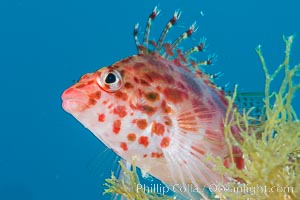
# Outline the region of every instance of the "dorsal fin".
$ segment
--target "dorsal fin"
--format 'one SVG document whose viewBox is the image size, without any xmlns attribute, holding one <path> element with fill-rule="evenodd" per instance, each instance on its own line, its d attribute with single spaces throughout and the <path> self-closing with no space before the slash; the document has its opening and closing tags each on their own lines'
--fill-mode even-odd
<svg viewBox="0 0 300 200">
<path fill-rule="evenodd" d="M 188 38 L 197 31 L 196 21 L 183 33 L 172 42 L 170 43 L 165 41 L 167 34 L 172 27 L 176 24 L 180 17 L 181 13 L 178 9 L 175 11 L 173 16 L 168 22 L 165 26 L 158 40 L 159 41 L 149 41 L 149 36 L 151 28 L 152 23 L 157 16 L 159 15 L 160 11 L 156 5 L 152 12 L 149 16 L 147 24 L 144 32 L 143 41 L 142 45 L 139 41 L 138 34 L 139 24 L 136 24 L 133 33 L 135 41 L 139 54 L 145 54 L 143 55 L 152 54 L 158 55 L 173 62 L 178 65 L 184 65 L 188 67 L 191 71 L 195 73 L 196 69 L 201 66 L 212 65 L 215 61 L 216 56 L 214 55 L 210 56 L 205 60 L 198 61 L 191 58 L 191 54 L 198 52 L 203 52 L 206 48 L 206 39 L 202 37 L 197 45 L 185 51 L 183 51 L 178 47 L 180 43 Z M 154 48 L 150 48 L 150 44 L 152 47 Z"/>
</svg>

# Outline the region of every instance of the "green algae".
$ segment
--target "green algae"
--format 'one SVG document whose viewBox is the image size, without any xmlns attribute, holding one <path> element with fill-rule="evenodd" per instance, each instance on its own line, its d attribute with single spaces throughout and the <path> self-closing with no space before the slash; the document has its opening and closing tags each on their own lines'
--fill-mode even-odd
<svg viewBox="0 0 300 200">
<path fill-rule="evenodd" d="M 133 162 L 132 166 L 132 170 L 127 169 L 123 162 L 119 160 L 119 164 L 123 172 L 122 172 L 124 176 L 121 180 L 115 177 L 113 171 L 111 177 L 111 178 L 104 180 L 107 182 L 103 185 L 107 187 L 107 189 L 105 189 L 104 194 L 107 194 L 120 195 L 125 198 L 129 200 L 156 200 L 160 199 L 169 200 L 174 199 L 165 195 L 152 192 L 148 192 L 144 190 L 137 190 L 137 188 L 139 188 L 140 183 L 138 175 L 136 169 L 136 167 Z"/>
<path fill-rule="evenodd" d="M 300 64 L 293 67 L 290 66 L 290 53 L 294 36 L 283 38 L 286 47 L 285 52 L 285 57 L 283 63 L 270 75 L 260 46 L 255 49 L 260 59 L 266 77 L 265 88 L 264 108 L 259 119 L 251 117 L 251 111 L 255 108 L 245 111 L 241 114 L 234 105 L 235 98 L 237 93 L 236 87 L 232 97 L 228 97 L 229 104 L 226 116 L 224 120 L 224 129 L 225 139 L 230 149 L 233 145 L 239 147 L 243 153 L 246 167 L 242 170 L 237 169 L 235 165 L 225 168 L 222 158 L 207 157 L 216 164 L 214 170 L 233 178 L 229 183 L 219 183 L 222 187 L 215 191 L 215 198 L 222 199 L 254 199 L 296 199 L 300 194 L 300 123 L 294 110 L 291 101 L 300 87 L 300 83 L 295 84 L 294 79 L 300 71 Z M 124 179 L 119 180 L 112 174 L 111 178 L 106 180 L 105 186 L 107 187 L 104 193 L 118 194 L 130 200 L 159 199 L 175 199 L 173 198 L 154 193 L 146 193 L 142 190 L 136 191 L 137 186 L 140 182 L 134 164 L 132 170 L 129 170 L 120 162 L 121 167 L 125 174 Z M 284 73 L 284 77 L 278 91 L 270 91 L 271 83 L 280 73 Z M 243 138 L 242 142 L 236 140 L 231 131 L 232 126 L 238 127 Z M 230 156 L 233 164 L 234 160 L 232 152 Z"/>
<path fill-rule="evenodd" d="M 217 194 L 222 199 L 296 199 L 300 194 L 300 139 L 300 123 L 294 110 L 292 104 L 292 99 L 296 92 L 300 87 L 300 84 L 295 84 L 293 80 L 300 70 L 300 64 L 293 67 L 290 66 L 290 53 L 294 37 L 283 38 L 286 46 L 284 62 L 271 75 L 268 71 L 260 46 L 255 49 L 261 61 L 266 79 L 265 88 L 264 109 L 258 123 L 249 123 L 253 122 L 250 116 L 251 112 L 240 114 L 234 106 L 234 101 L 236 94 L 235 90 L 233 97 L 229 97 L 229 106 L 225 121 L 224 132 L 226 140 L 229 146 L 236 145 L 241 149 L 244 155 L 245 163 L 245 168 L 241 171 L 233 165 L 229 168 L 225 168 L 220 160 L 215 160 L 217 165 L 216 170 L 231 177 L 238 177 L 240 181 L 232 181 L 225 187 L 228 189 Z M 278 91 L 270 91 L 271 82 L 282 72 L 284 73 L 284 77 Z M 231 129 L 232 126 L 238 126 L 244 141 L 239 143 L 233 136 Z M 231 158 L 233 161 L 233 156 L 231 152 Z"/>
</svg>

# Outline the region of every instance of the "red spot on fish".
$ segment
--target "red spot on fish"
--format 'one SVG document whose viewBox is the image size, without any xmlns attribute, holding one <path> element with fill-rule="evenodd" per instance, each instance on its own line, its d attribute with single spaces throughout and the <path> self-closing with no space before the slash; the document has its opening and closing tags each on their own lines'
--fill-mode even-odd
<svg viewBox="0 0 300 200">
<path fill-rule="evenodd" d="M 169 146 L 170 142 L 170 138 L 168 137 L 164 137 L 161 141 L 160 146 L 163 148 L 165 148 Z"/>
<path fill-rule="evenodd" d="M 124 85 L 125 88 L 128 89 L 132 89 L 133 87 L 133 86 L 130 82 L 126 82 Z"/>
<path fill-rule="evenodd" d="M 143 130 L 147 127 L 147 123 L 146 119 L 139 119 L 135 122 L 137 123 L 137 127 Z"/>
<path fill-rule="evenodd" d="M 109 104 L 108 107 L 110 110 L 113 106 L 113 104 Z"/>
<path fill-rule="evenodd" d="M 115 97 L 124 101 L 126 101 L 128 99 L 128 95 L 126 93 L 119 91 L 115 93 Z"/>
<path fill-rule="evenodd" d="M 147 147 L 149 145 L 149 141 L 147 136 L 143 136 L 139 137 L 139 141 L 138 139 L 139 144 L 144 145 L 142 146 Z"/>
<path fill-rule="evenodd" d="M 164 125 L 158 122 L 153 122 L 152 124 L 151 133 L 154 134 L 159 135 L 163 135 L 165 130 L 164 127 Z"/>
<path fill-rule="evenodd" d="M 144 79 L 140 79 L 140 81 L 141 85 L 146 86 L 150 86 L 150 84 L 146 81 Z"/>
<path fill-rule="evenodd" d="M 105 120 L 105 114 L 98 114 L 98 121 L 100 122 L 104 122 Z"/>
<path fill-rule="evenodd" d="M 139 83 L 139 79 L 136 77 L 134 77 L 134 81 L 137 83 Z"/>
<path fill-rule="evenodd" d="M 92 80 L 90 80 L 86 82 L 86 85 L 90 85 L 94 83 L 96 81 Z"/>
<path fill-rule="evenodd" d="M 128 149 L 127 144 L 125 142 L 121 142 L 120 147 L 125 151 L 129 150 Z"/>
<path fill-rule="evenodd" d="M 165 88 L 163 92 L 167 100 L 175 104 L 178 103 L 182 102 L 184 99 L 185 98 L 189 96 L 184 92 L 178 89 L 174 88 Z"/>
<path fill-rule="evenodd" d="M 113 131 L 116 135 L 117 134 L 120 132 L 121 125 L 121 121 L 119 120 L 115 120 L 113 123 Z"/>
<path fill-rule="evenodd" d="M 156 112 L 157 108 L 147 105 L 144 105 L 140 106 L 141 113 L 142 112 L 148 114 L 150 116 L 154 114 Z"/>
<path fill-rule="evenodd" d="M 167 116 L 165 116 L 164 118 L 165 122 L 164 120 L 165 125 L 170 126 L 172 125 L 172 123 L 171 119 Z"/>
<path fill-rule="evenodd" d="M 144 154 L 143 157 L 146 158 L 147 156 L 147 154 Z"/>
<path fill-rule="evenodd" d="M 134 142 L 136 139 L 136 134 L 134 133 L 130 133 L 127 135 L 127 139 L 132 142 Z"/>
<path fill-rule="evenodd" d="M 163 100 L 161 104 L 161 105 L 163 112 L 167 113 L 171 113 L 172 112 L 172 108 L 171 107 L 167 105 L 165 100 Z"/>
<path fill-rule="evenodd" d="M 118 106 L 114 108 L 113 113 L 117 115 L 120 115 L 118 116 L 122 118 L 125 117 L 127 115 L 126 108 L 125 106 Z"/>
<path fill-rule="evenodd" d="M 156 158 L 161 158 L 163 155 L 163 153 L 152 152 L 151 155 L 151 157 Z"/>
<path fill-rule="evenodd" d="M 159 100 L 159 94 L 155 92 L 149 92 L 145 94 L 145 98 L 149 101 L 154 102 L 158 100 Z"/>
<path fill-rule="evenodd" d="M 90 98 L 88 102 L 88 104 L 89 106 L 94 105 L 98 102 L 94 99 Z"/>
<path fill-rule="evenodd" d="M 94 93 L 89 95 L 90 98 L 98 100 L 98 98 L 99 100 L 101 96 L 101 92 L 99 91 L 98 91 Z"/>
</svg>

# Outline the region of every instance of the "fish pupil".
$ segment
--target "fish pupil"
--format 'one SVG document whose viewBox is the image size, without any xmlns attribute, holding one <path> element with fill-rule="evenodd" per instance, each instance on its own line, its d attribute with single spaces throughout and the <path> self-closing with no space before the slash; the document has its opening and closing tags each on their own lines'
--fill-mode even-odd
<svg viewBox="0 0 300 200">
<path fill-rule="evenodd" d="M 109 73 L 106 77 L 105 79 L 105 83 L 110 84 L 116 82 L 116 77 L 113 73 Z"/>
</svg>

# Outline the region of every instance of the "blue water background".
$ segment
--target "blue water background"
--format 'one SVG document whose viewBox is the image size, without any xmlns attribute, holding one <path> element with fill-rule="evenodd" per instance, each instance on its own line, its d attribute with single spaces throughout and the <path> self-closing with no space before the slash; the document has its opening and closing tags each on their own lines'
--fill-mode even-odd
<svg viewBox="0 0 300 200">
<path fill-rule="evenodd" d="M 104 178 L 109 177 L 113 159 L 109 154 L 98 156 L 106 147 L 72 117 L 62 110 L 60 94 L 83 74 L 111 64 L 118 60 L 136 53 L 132 34 L 135 23 L 140 22 L 143 28 L 149 14 L 157 3 L 163 12 L 156 21 L 153 28 L 152 37 L 157 38 L 166 22 L 179 7 L 182 11 L 182 17 L 177 30 L 172 31 L 169 39 L 185 30 L 194 20 L 198 21 L 199 28 L 195 38 L 207 37 L 209 46 L 208 52 L 218 54 L 218 62 L 208 71 L 225 73 L 219 84 L 229 83 L 230 88 L 237 82 L 241 91 L 264 91 L 264 75 L 254 48 L 261 43 L 270 72 L 283 60 L 284 46 L 281 35 L 297 34 L 292 53 L 292 63 L 300 63 L 300 41 L 299 11 L 300 3 L 296 0 L 273 1 L 249 0 L 208 0 L 195 0 L 183 1 L 177 0 L 153 1 L 147 0 L 81 1 L 73 0 L 66 1 L 50 0 L 46 1 L 28 0 L 0 0 L 0 84 L 1 88 L 0 139 L 0 200 L 68 200 L 66 199 L 79 200 L 85 199 L 92 200 L 106 199 L 102 195 Z M 300 109 L 299 103 L 295 103 L 298 114 Z M 101 168 L 97 168 L 98 163 L 102 163 Z M 299 101 L 299 94 L 295 101 Z M 278 79 L 275 84 L 280 84 Z"/>
</svg>

